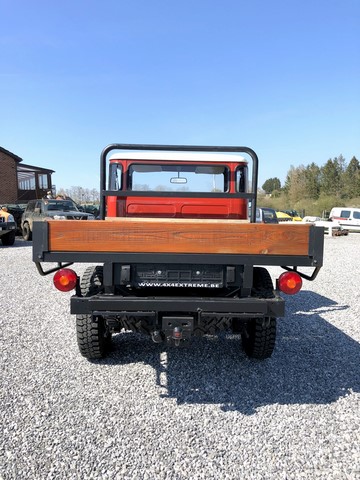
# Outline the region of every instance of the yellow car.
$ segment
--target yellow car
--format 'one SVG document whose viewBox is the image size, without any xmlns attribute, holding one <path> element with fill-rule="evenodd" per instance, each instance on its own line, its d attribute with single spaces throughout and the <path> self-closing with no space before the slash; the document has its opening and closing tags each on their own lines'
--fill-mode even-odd
<svg viewBox="0 0 360 480">
<path fill-rule="evenodd" d="M 300 216 L 296 210 L 285 210 L 280 212 L 286 214 L 291 217 L 292 221 L 302 221 L 302 217 Z"/>
<path fill-rule="evenodd" d="M 285 213 L 281 211 L 277 211 L 276 214 L 277 218 L 279 222 L 291 222 L 293 220 L 291 216 L 286 213 Z"/>
</svg>

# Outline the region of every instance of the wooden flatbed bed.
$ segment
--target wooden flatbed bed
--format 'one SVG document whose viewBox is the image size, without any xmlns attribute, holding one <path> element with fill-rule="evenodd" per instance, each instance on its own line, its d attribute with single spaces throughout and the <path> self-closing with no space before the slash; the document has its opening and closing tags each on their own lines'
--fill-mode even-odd
<svg viewBox="0 0 360 480">
<path fill-rule="evenodd" d="M 290 264 L 295 261 L 294 265 L 308 265 L 319 266 L 319 261 L 322 256 L 322 242 L 317 242 L 323 235 L 323 230 L 308 224 L 260 224 L 239 220 L 227 220 L 131 218 L 115 218 L 113 219 L 86 221 L 76 220 L 70 221 L 52 220 L 36 224 L 34 228 L 34 261 L 80 261 L 97 261 L 105 259 L 104 254 L 199 254 L 206 257 L 219 255 L 244 256 L 259 256 L 259 263 L 269 264 L 271 258 L 285 257 L 288 261 L 283 264 Z M 83 253 L 81 257 L 76 256 Z"/>
</svg>

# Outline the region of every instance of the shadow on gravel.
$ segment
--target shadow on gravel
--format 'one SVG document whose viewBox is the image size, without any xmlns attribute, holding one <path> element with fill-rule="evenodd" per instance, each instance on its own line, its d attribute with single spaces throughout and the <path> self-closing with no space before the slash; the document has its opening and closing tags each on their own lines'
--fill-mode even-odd
<svg viewBox="0 0 360 480">
<path fill-rule="evenodd" d="M 225 335 L 217 337 L 194 338 L 186 347 L 177 347 L 153 344 L 151 340 L 134 334 L 122 334 L 114 337 L 114 350 L 108 358 L 100 362 L 115 365 L 140 362 L 149 364 L 156 370 L 157 384 L 165 390 L 161 397 L 175 398 L 179 404 L 190 403 L 213 403 L 220 404 L 223 411 L 237 411 L 250 416 L 260 407 L 275 404 L 330 404 L 352 391 L 360 392 L 360 344 L 326 321 L 320 316 L 326 312 L 347 310 L 348 306 L 342 306 L 329 299 L 312 292 L 305 291 L 287 299 L 287 318 L 278 322 L 277 346 L 271 359 L 263 361 L 249 360 L 242 351 L 240 337 L 235 335 Z"/>
<path fill-rule="evenodd" d="M 32 241 L 26 241 L 20 237 L 16 237 L 15 242 L 14 244 L 10 246 L 3 246 L 0 240 L 0 249 L 4 248 L 8 249 L 9 248 L 14 249 L 12 248 L 27 247 L 32 247 Z"/>
</svg>

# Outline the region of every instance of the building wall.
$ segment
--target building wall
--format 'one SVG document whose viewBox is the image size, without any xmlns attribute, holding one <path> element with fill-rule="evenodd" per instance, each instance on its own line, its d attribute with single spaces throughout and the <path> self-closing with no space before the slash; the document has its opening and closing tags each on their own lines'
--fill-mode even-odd
<svg viewBox="0 0 360 480">
<path fill-rule="evenodd" d="M 17 163 L 12 157 L 1 151 L 0 152 L 0 203 L 16 203 L 17 199 Z"/>
</svg>

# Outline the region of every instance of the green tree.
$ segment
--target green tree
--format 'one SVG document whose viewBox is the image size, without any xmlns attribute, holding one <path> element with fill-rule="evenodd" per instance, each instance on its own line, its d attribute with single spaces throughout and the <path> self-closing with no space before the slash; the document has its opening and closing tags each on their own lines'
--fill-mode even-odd
<svg viewBox="0 0 360 480">
<path fill-rule="evenodd" d="M 305 186 L 304 197 L 311 199 L 318 199 L 320 194 L 320 167 L 313 162 L 306 167 L 304 172 L 305 178 Z"/>
<path fill-rule="evenodd" d="M 344 178 L 345 178 L 344 185 L 344 190 L 347 197 L 350 198 L 360 197 L 360 163 L 354 155 L 349 163 L 345 171 Z"/>
<path fill-rule="evenodd" d="M 274 178 L 270 178 L 266 180 L 262 186 L 262 189 L 266 192 L 264 193 L 270 194 L 274 191 L 276 190 L 280 190 L 281 188 L 281 183 L 279 179 L 280 178 L 275 177 Z"/>
<path fill-rule="evenodd" d="M 306 188 L 305 169 L 304 165 L 301 165 L 298 167 L 291 166 L 286 178 L 285 182 L 284 191 L 290 208 L 296 203 L 304 198 L 304 192 Z"/>
<path fill-rule="evenodd" d="M 327 195 L 332 195 L 341 198 L 344 194 L 344 183 L 345 161 L 344 157 L 340 154 L 339 158 L 329 159 L 326 163 L 321 169 L 321 192 Z"/>
</svg>

